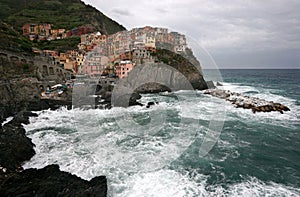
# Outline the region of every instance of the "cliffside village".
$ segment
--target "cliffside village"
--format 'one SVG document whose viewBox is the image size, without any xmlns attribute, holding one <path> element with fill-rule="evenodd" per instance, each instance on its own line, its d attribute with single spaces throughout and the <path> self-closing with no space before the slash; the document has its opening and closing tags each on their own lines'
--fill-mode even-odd
<svg viewBox="0 0 300 197">
<path fill-rule="evenodd" d="M 76 28 L 70 31 L 65 31 L 65 29 L 51 29 L 51 24 L 44 24 L 40 25 L 36 24 L 25 24 L 23 27 L 23 35 L 29 36 L 31 40 L 37 39 L 42 40 L 64 39 L 73 36 L 81 36 L 81 41 L 78 45 L 78 49 L 60 53 L 51 50 L 35 51 L 35 52 L 48 58 L 50 63 L 69 71 L 80 78 L 85 76 L 96 79 L 102 79 L 109 78 L 115 80 L 107 80 L 111 83 L 113 83 L 119 78 L 126 77 L 131 70 L 136 66 L 143 63 L 156 61 L 154 57 L 150 54 L 155 53 L 157 48 L 163 49 L 167 49 L 176 53 L 180 53 L 185 52 L 187 45 L 185 36 L 176 32 L 169 32 L 167 28 L 155 28 L 148 26 L 141 28 L 135 28 L 129 31 L 123 31 L 110 35 L 103 35 L 99 32 L 91 33 L 87 33 L 92 29 L 88 27 L 82 27 Z"/>
</svg>

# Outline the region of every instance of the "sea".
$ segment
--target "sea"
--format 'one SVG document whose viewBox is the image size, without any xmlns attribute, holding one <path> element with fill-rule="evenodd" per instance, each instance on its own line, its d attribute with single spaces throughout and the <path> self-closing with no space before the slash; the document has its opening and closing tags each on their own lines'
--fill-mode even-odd
<svg viewBox="0 0 300 197">
<path fill-rule="evenodd" d="M 144 106 L 135 106 L 126 108 L 116 107 L 109 109 L 83 109 L 75 108 L 71 110 L 64 108 L 55 111 L 47 110 L 37 112 L 39 116 L 30 118 L 30 124 L 24 126 L 26 130 L 26 135 L 31 138 L 35 146 L 36 155 L 22 166 L 26 169 L 31 168 L 42 168 L 50 164 L 58 164 L 61 170 L 69 172 L 84 179 L 89 180 L 96 176 L 105 175 L 108 180 L 108 196 L 148 196 L 169 197 L 196 196 L 300 196 L 300 69 L 252 69 L 246 70 L 225 69 L 223 70 L 203 70 L 204 78 L 218 83 L 220 88 L 267 100 L 281 103 L 289 107 L 291 111 L 285 112 L 254 113 L 249 109 L 237 108 L 229 102 L 206 95 L 201 91 L 179 91 L 171 93 L 151 94 L 143 94 L 140 102 L 144 104 L 151 102 L 156 103 L 148 108 Z"/>
</svg>

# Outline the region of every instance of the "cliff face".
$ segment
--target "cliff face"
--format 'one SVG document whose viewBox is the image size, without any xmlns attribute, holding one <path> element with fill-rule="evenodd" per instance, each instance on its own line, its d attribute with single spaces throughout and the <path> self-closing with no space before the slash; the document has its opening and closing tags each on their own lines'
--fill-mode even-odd
<svg viewBox="0 0 300 197">
<path fill-rule="evenodd" d="M 207 85 L 203 77 L 200 63 L 199 62 L 193 54 L 191 50 L 189 49 L 186 50 L 186 53 L 178 54 L 168 50 L 164 49 L 157 49 L 156 53 L 153 54 L 158 60 L 170 66 L 186 77 L 186 78 L 191 84 L 194 89 L 198 89 L 200 90 L 207 89 Z"/>
<path fill-rule="evenodd" d="M 193 69 L 185 69 L 185 65 L 177 65 L 183 68 L 177 69 L 167 64 L 160 62 L 162 63 L 146 63 L 141 65 L 137 65 L 129 74 L 128 76 L 119 80 L 113 91 L 112 96 L 112 105 L 125 107 L 129 106 L 130 100 L 131 95 L 135 92 L 142 93 L 155 93 L 167 91 L 189 90 L 202 89 L 206 89 L 207 86 L 200 73 Z M 178 71 L 182 69 L 182 72 Z"/>
<path fill-rule="evenodd" d="M 135 84 L 136 91 L 140 93 L 153 93 L 165 91 L 188 90 L 196 89 L 200 90 L 207 89 L 207 85 L 205 81 L 201 72 L 201 68 L 200 64 L 191 52 L 183 54 L 178 54 L 168 50 L 164 49 L 157 49 L 156 53 L 151 54 L 161 63 L 155 63 L 150 65 L 140 66 L 136 67 L 137 71 L 131 74 L 131 79 L 128 80 L 128 83 Z M 135 82 L 138 78 L 139 88 Z M 133 75 L 139 76 L 134 78 Z"/>
</svg>

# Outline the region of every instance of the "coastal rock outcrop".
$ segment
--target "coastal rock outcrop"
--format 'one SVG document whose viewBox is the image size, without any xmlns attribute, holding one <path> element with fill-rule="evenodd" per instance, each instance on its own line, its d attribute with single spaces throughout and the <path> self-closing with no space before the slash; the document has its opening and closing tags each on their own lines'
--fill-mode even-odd
<svg viewBox="0 0 300 197">
<path fill-rule="evenodd" d="M 116 92 L 115 90 L 111 91 L 112 88 L 105 87 L 101 87 L 98 85 L 92 85 L 87 83 L 87 84 L 78 85 L 73 88 L 72 103 L 73 107 L 77 108 L 88 109 L 92 108 L 93 109 L 97 108 L 98 109 L 109 109 L 114 106 L 123 107 L 127 107 L 137 105 L 141 106 L 143 105 L 137 101 L 142 97 L 139 93 L 135 92 L 126 92 L 121 94 L 117 94 L 119 96 L 116 96 Z M 119 102 L 119 105 L 113 105 L 117 103 L 112 101 L 112 98 L 116 99 L 117 98 Z M 116 87 L 115 85 L 116 89 L 118 89 L 117 85 Z"/>
<path fill-rule="evenodd" d="M 9 122 L 0 127 L 0 194 L 4 196 L 56 196 L 60 195 L 67 196 L 106 196 L 107 192 L 107 181 L 105 176 L 96 177 L 89 181 L 83 180 L 80 178 L 67 172 L 60 171 L 58 165 L 51 165 L 41 169 L 31 169 L 23 170 L 21 165 L 35 154 L 34 145 L 31 141 L 25 134 L 25 130 L 21 124 L 29 124 L 29 116 L 37 116 L 37 114 L 27 111 L 23 111 L 15 115 L 13 119 Z"/>
<path fill-rule="evenodd" d="M 147 65 L 139 65 L 134 69 L 138 69 L 139 72 L 132 74 L 131 80 L 135 79 L 139 82 L 139 86 L 135 86 L 137 92 L 142 93 L 155 93 L 168 91 L 181 90 L 194 89 L 202 90 L 208 88 L 208 87 L 203 77 L 200 64 L 194 56 L 189 48 L 186 53 L 178 54 L 166 49 L 157 48 L 156 52 L 151 55 L 157 59 L 157 63 L 151 63 L 150 67 Z M 190 83 L 187 87 L 186 82 Z M 129 79 L 129 83 L 132 83 Z M 147 69 L 144 68 L 147 67 Z"/>
<path fill-rule="evenodd" d="M 216 89 L 209 89 L 204 91 L 204 94 L 208 94 L 225 100 L 230 102 L 238 108 L 251 109 L 253 113 L 260 112 L 266 112 L 277 111 L 283 114 L 283 111 L 290 111 L 290 109 L 286 106 L 280 103 L 275 103 L 272 101 L 267 101 L 263 99 L 252 97 L 238 93 L 232 92 L 228 90 Z"/>
<path fill-rule="evenodd" d="M 176 69 L 164 63 L 144 63 L 146 64 L 136 66 L 134 70 L 131 71 L 127 77 L 119 80 L 113 91 L 113 95 L 116 97 L 126 94 L 130 94 L 134 92 L 141 93 L 155 93 L 169 91 L 188 90 L 192 90 L 197 89 L 197 85 L 195 87 L 191 81 L 193 79 L 196 81 L 201 78 L 193 78 L 194 74 L 189 75 L 191 78 L 187 78 L 184 74 L 180 72 Z"/>
<path fill-rule="evenodd" d="M 1 195 L 8 196 L 96 196 L 103 197 L 107 195 L 107 181 L 105 176 L 96 177 L 89 181 L 84 180 L 78 177 L 67 172 L 60 171 L 58 165 L 49 165 L 42 169 L 28 169 L 23 171 L 19 173 L 8 174 L 6 179 L 2 180 L 0 184 L 0 191 Z"/>
<path fill-rule="evenodd" d="M 1 91 L 0 98 L 0 119 L 1 123 L 6 117 L 13 116 L 21 111 L 38 111 L 42 110 L 49 109 L 55 110 L 62 106 L 67 106 L 65 107 L 71 108 L 72 105 L 71 92 L 66 92 L 65 98 L 60 100 L 50 99 L 41 99 L 39 90 L 36 84 L 30 83 L 26 83 L 20 79 L 16 78 L 17 79 L 11 79 L 4 81 L 0 81 L 0 93 Z"/>
<path fill-rule="evenodd" d="M 0 167 L 7 169 L 8 172 L 13 172 L 17 170 L 21 170 L 22 168 L 21 166 L 23 162 L 30 159 L 35 153 L 34 148 L 33 150 L 34 145 L 31 141 L 25 134 L 25 130 L 22 125 L 22 123 L 29 124 L 28 116 L 32 116 L 34 115 L 27 112 L 21 112 L 13 118 L 13 120 L 3 126 L 0 130 Z"/>
</svg>

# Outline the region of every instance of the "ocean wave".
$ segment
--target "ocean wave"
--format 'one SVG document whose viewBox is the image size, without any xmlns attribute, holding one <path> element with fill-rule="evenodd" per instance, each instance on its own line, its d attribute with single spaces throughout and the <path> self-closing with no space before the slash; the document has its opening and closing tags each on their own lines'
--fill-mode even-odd
<svg viewBox="0 0 300 197">
<path fill-rule="evenodd" d="M 233 184 L 227 184 L 226 187 L 219 185 L 209 185 L 207 182 L 208 176 L 197 174 L 192 177 L 190 176 L 191 172 L 184 174 L 182 174 L 173 170 L 163 169 L 158 171 L 149 173 L 141 173 L 130 176 L 117 185 L 113 184 L 114 188 L 111 188 L 113 192 L 109 193 L 109 196 L 128 196 L 132 197 L 141 196 L 154 196 L 167 197 L 172 196 L 176 197 L 187 196 L 211 197 L 216 196 L 273 196 L 275 197 L 280 196 L 299 196 L 300 192 L 300 189 L 271 182 L 264 182 L 251 177 L 242 182 Z"/>
<path fill-rule="evenodd" d="M 202 139 L 208 130 L 210 123 L 224 121 L 226 133 L 222 135 L 214 148 L 220 153 L 208 155 L 207 159 L 214 162 L 223 162 L 240 157 L 241 147 L 251 151 L 248 147 L 253 145 L 249 138 L 239 139 L 238 132 L 245 128 L 254 128 L 258 125 L 268 128 L 278 126 L 286 128 L 297 127 L 300 109 L 295 100 L 288 98 L 254 87 L 236 84 L 224 83 L 224 90 L 228 87 L 232 91 L 239 92 L 247 92 L 268 99 L 272 99 L 276 102 L 280 101 L 288 105 L 292 111 L 282 114 L 274 112 L 253 114 L 250 110 L 236 108 L 225 101 L 221 103 L 220 99 L 201 94 L 201 91 L 179 91 L 175 93 L 179 99 L 162 95 L 143 95 L 141 102 L 146 103 L 152 101 L 159 102 L 149 108 L 137 106 L 126 108 L 116 107 L 109 110 L 91 109 L 84 110 L 80 109 L 67 110 L 65 107 L 55 111 L 47 110 L 37 112 L 39 116 L 30 118 L 30 125 L 24 125 L 26 133 L 32 140 L 35 145 L 36 155 L 29 161 L 24 164 L 23 168 L 41 168 L 50 164 L 59 164 L 61 170 L 70 172 L 88 180 L 100 175 L 106 175 L 108 180 L 110 196 L 171 196 L 299 196 L 299 189 L 271 182 L 264 182 L 252 177 L 247 178 L 239 183 L 223 185 L 208 185 L 208 176 L 194 172 L 194 176 L 190 176 L 191 171 L 183 173 L 178 169 L 169 169 L 169 164 L 184 154 L 191 145 L 197 136 Z M 222 120 L 221 112 L 226 114 Z"/>
</svg>

